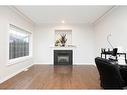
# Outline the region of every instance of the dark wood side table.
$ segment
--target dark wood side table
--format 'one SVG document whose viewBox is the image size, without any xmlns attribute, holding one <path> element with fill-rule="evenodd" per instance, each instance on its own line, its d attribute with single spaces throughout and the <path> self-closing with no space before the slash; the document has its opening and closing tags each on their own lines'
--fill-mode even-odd
<svg viewBox="0 0 127 95">
<path fill-rule="evenodd" d="M 112 55 L 112 51 L 104 51 L 106 52 L 101 52 L 101 57 L 102 59 L 103 55 L 105 55 L 105 59 L 107 59 L 107 55 Z M 125 61 L 127 64 L 126 53 L 117 53 L 116 56 L 116 61 L 118 58 L 118 56 L 124 55 Z"/>
</svg>

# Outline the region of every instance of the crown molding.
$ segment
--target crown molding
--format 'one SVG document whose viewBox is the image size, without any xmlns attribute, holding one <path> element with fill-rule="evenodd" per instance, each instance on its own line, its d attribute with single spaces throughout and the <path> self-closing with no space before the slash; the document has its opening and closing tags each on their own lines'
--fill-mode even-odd
<svg viewBox="0 0 127 95">
<path fill-rule="evenodd" d="M 34 20 L 32 20 L 20 11 L 14 6 L 8 6 L 8 8 L 9 8 L 18 14 L 22 17 L 29 22 L 33 24 L 34 24 L 36 23 L 32 21 Z"/>
<path fill-rule="evenodd" d="M 114 6 L 116 5 L 113 6 L 102 15 L 96 20 L 93 22 L 93 25 L 95 25 L 103 19 L 103 18 L 109 14 L 114 10 L 120 6 Z"/>
</svg>

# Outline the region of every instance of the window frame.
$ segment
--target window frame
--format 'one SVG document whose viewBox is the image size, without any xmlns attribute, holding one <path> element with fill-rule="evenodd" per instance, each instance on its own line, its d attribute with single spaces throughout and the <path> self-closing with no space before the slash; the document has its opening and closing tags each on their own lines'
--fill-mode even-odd
<svg viewBox="0 0 127 95">
<path fill-rule="evenodd" d="M 8 36 L 7 49 L 8 53 L 7 51 L 8 58 L 7 56 L 7 65 L 12 65 L 18 63 L 23 62 L 32 58 L 32 35 L 33 37 L 32 32 L 30 32 L 22 28 L 20 28 L 20 27 L 13 24 L 9 24 L 8 27 Z M 10 35 L 10 31 L 11 25 L 19 29 L 27 32 L 30 33 L 29 40 L 29 55 L 27 56 L 18 57 L 18 58 L 9 59 L 9 45 Z"/>
</svg>

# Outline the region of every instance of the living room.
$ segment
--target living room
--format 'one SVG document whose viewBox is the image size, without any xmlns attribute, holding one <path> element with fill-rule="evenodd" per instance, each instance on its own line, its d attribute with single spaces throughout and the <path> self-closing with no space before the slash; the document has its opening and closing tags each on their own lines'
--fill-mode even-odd
<svg viewBox="0 0 127 95">
<path fill-rule="evenodd" d="M 95 58 L 98 57 L 102 59 L 107 62 L 106 60 L 111 60 L 119 65 L 122 65 L 122 69 L 124 66 L 124 74 L 127 74 L 126 68 L 126 59 L 127 47 L 126 42 L 127 18 L 127 6 L 123 6 L 105 5 L 106 6 L 95 5 L 87 6 L 89 5 L 79 6 L 25 6 L 27 5 L 21 6 L 0 6 L 0 19 L 2 23 L 0 23 L 0 41 L 1 45 L 0 50 L 0 88 L 3 89 L 107 89 L 123 89 L 127 85 L 121 86 L 117 81 L 117 85 L 109 87 L 111 85 L 102 85 L 101 75 L 97 66 L 96 65 Z M 112 54 L 115 48 L 117 49 L 116 55 Z M 123 79 L 126 79 L 125 75 Z M 111 52 L 109 55 L 109 50 Z"/>
</svg>

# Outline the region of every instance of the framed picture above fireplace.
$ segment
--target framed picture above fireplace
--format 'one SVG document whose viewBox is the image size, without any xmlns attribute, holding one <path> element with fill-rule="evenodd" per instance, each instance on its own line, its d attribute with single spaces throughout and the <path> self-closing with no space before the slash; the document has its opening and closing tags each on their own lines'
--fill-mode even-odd
<svg viewBox="0 0 127 95">
<path fill-rule="evenodd" d="M 72 30 L 55 30 L 55 41 L 54 42 L 55 46 L 65 46 L 73 44 L 72 43 Z"/>
</svg>

